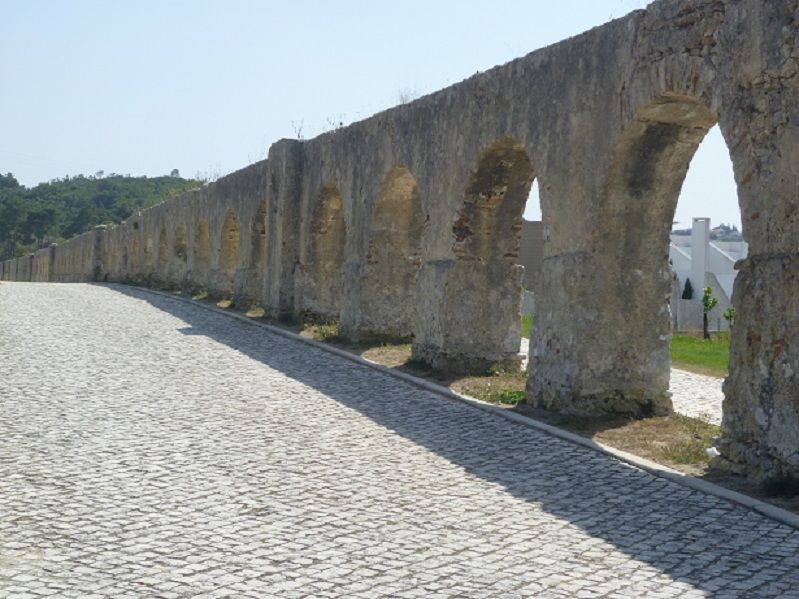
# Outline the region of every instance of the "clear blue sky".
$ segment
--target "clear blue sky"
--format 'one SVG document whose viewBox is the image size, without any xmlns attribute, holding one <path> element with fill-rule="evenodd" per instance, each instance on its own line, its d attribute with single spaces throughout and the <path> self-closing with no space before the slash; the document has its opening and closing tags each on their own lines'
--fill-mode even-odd
<svg viewBox="0 0 799 599">
<path fill-rule="evenodd" d="M 339 122 L 350 123 L 396 104 L 401 94 L 423 95 L 647 5 L 645 0 L 418 1 L 398 3 L 341 0 L 337 2 L 139 0 L 127 2 L 4 0 L 0 24 L 0 67 L 4 84 L 0 99 L 0 173 L 12 172 L 25 186 L 74 174 L 112 173 L 157 176 L 178 168 L 183 176 L 219 176 L 264 158 L 269 145 L 281 137 L 313 137 Z M 740 223 L 728 155 L 721 138 L 704 142 L 685 186 L 676 219 L 689 224 L 692 216 L 710 216 L 713 221 Z"/>
</svg>

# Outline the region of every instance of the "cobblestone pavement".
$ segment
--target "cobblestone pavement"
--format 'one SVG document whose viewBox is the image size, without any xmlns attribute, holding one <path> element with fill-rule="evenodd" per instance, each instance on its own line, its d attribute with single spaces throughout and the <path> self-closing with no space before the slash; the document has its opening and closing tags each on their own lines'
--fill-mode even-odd
<svg viewBox="0 0 799 599">
<path fill-rule="evenodd" d="M 670 389 L 672 393 L 672 399 L 675 411 L 693 417 L 699 418 L 717 424 L 721 424 L 722 412 L 722 402 L 724 398 L 722 387 L 723 379 L 688 372 L 672 368 Z"/>
<path fill-rule="evenodd" d="M 670 390 L 675 411 L 682 414 L 717 424 L 721 424 L 723 395 L 722 388 L 723 379 L 714 377 L 706 376 L 672 368 L 671 371 Z M 526 362 L 529 351 L 529 340 L 523 338 L 520 351 L 524 356 Z"/>
<path fill-rule="evenodd" d="M 4 283 L 0 285 L 0 597 L 166 597 L 404 597 L 796 597 L 799 590 L 799 532 L 740 507 L 660 479 L 602 455 L 420 389 L 382 373 L 192 305 L 140 291 L 100 286 Z"/>
</svg>

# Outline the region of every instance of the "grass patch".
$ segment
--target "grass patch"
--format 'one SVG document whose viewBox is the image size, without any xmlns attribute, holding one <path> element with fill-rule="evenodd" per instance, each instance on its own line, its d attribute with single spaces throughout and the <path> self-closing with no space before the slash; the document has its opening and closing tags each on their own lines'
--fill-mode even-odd
<svg viewBox="0 0 799 599">
<path fill-rule="evenodd" d="M 688 335 L 676 335 L 672 337 L 670 350 L 672 365 L 675 367 L 710 376 L 723 377 L 728 376 L 729 348 L 730 341 L 728 333 L 715 333 L 710 340 L 706 340 Z"/>
<path fill-rule="evenodd" d="M 252 318 L 265 318 L 265 310 L 261 306 L 255 305 L 251 305 L 249 309 L 245 312 L 245 316 Z"/>
<path fill-rule="evenodd" d="M 534 315 L 522 315 L 521 320 L 521 336 L 525 338 L 530 338 L 531 331 L 534 319 Z"/>
<path fill-rule="evenodd" d="M 231 307 L 233 302 L 229 299 L 225 299 L 217 301 L 215 305 L 219 308 L 223 309 L 227 309 Z"/>
<path fill-rule="evenodd" d="M 199 301 L 204 300 L 208 298 L 208 294 L 207 290 L 200 290 L 200 291 L 193 295 L 191 299 L 197 301 Z"/>
<path fill-rule="evenodd" d="M 412 349 L 410 343 L 385 343 L 378 345 L 369 347 L 365 350 L 361 352 L 361 356 L 372 361 L 392 368 L 405 365 L 411 360 L 411 353 Z"/>
<path fill-rule="evenodd" d="M 320 323 L 307 326 L 304 330 L 315 340 L 325 342 L 330 342 L 339 341 L 342 339 L 340 333 L 339 323 L 335 322 L 328 323 Z"/>
<path fill-rule="evenodd" d="M 522 404 L 518 410 L 540 420 L 565 429 L 618 449 L 631 453 L 694 475 L 701 475 L 710 464 L 706 451 L 721 433 L 720 426 L 678 414 L 665 417 L 654 417 L 637 420 L 623 417 L 607 417 L 598 419 L 565 415 L 538 409 Z"/>
<path fill-rule="evenodd" d="M 490 376 L 476 376 L 459 378 L 451 382 L 450 387 L 456 391 L 486 402 L 507 406 L 516 406 L 525 401 L 526 372 L 512 372 L 500 371 Z"/>
<path fill-rule="evenodd" d="M 594 434 L 594 439 L 612 446 L 661 463 L 674 466 L 685 465 L 699 466 L 703 468 L 708 466 L 709 460 L 706 451 L 721 433 L 720 426 L 678 414 L 665 417 L 658 417 L 629 421 L 618 427 L 604 430 Z"/>
</svg>

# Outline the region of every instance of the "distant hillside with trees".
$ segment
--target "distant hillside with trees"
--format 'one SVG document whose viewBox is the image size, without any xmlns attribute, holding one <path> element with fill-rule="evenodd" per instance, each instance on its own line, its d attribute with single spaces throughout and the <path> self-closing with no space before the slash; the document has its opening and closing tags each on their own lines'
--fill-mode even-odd
<svg viewBox="0 0 799 599">
<path fill-rule="evenodd" d="M 203 181 L 181 178 L 177 170 L 173 170 L 171 175 L 151 178 L 112 174 L 105 176 L 101 170 L 93 176 L 80 175 L 58 179 L 29 188 L 20 185 L 12 174 L 0 175 L 0 260 L 23 255 L 82 233 L 99 224 L 116 224 L 126 219 L 136 211 L 156 204 L 202 185 Z"/>
</svg>

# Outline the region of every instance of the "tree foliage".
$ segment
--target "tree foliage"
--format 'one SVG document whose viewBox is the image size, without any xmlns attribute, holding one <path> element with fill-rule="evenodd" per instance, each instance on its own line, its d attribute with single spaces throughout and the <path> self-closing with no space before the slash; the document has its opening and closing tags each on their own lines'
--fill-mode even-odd
<svg viewBox="0 0 799 599">
<path fill-rule="evenodd" d="M 103 172 L 99 171 L 93 176 L 86 177 L 82 175 L 58 179 L 29 188 L 20 185 L 11 173 L 0 175 L 0 260 L 24 254 L 85 232 L 98 224 L 116 224 L 126 219 L 133 213 L 202 185 L 201 181 L 169 176 L 151 178 L 126 176 L 111 174 L 103 178 Z"/>
<path fill-rule="evenodd" d="M 693 299 L 693 287 L 689 278 L 686 278 L 685 286 L 684 287 L 681 298 L 689 300 Z"/>
<path fill-rule="evenodd" d="M 708 317 L 709 312 L 715 308 L 718 303 L 718 299 L 712 296 L 712 288 L 708 286 L 703 288 L 702 306 L 703 304 L 703 335 L 704 339 L 710 339 Z"/>
</svg>

